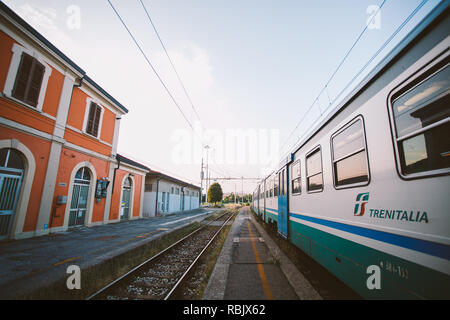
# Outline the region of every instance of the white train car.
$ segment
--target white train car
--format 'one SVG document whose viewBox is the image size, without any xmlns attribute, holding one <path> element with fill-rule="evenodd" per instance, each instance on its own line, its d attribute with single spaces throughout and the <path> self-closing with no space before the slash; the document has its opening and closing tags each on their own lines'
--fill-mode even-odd
<svg viewBox="0 0 450 320">
<path fill-rule="evenodd" d="M 276 195 L 277 193 L 277 189 L 276 174 L 277 173 L 273 172 L 265 179 L 266 197 L 263 220 L 267 223 L 272 224 L 277 223 L 278 215 L 278 200 Z"/>
<path fill-rule="evenodd" d="M 444 1 L 418 25 L 330 115 L 285 159 L 276 172 L 265 180 L 279 181 L 274 200 L 277 204 L 277 222 L 279 234 L 300 248 L 361 295 L 368 298 L 450 298 L 450 196 L 450 36 L 449 1 Z"/>
</svg>

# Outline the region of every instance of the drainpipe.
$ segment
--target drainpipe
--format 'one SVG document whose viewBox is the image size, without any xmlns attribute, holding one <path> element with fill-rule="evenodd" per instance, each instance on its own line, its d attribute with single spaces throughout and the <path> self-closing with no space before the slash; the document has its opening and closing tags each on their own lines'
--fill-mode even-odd
<svg viewBox="0 0 450 320">
<path fill-rule="evenodd" d="M 116 159 L 118 161 L 118 165 L 115 169 L 114 167 L 113 179 L 112 188 L 112 193 L 110 194 L 113 194 L 114 190 L 116 175 L 117 168 L 118 170 L 120 167 L 120 159 L 119 157 L 118 159 L 116 155 Z M 112 195 L 111 196 L 112 198 Z"/>
<path fill-rule="evenodd" d="M 72 102 L 72 98 L 74 89 L 76 86 L 77 88 L 81 87 L 84 79 L 84 73 L 79 79 L 79 84 L 75 84 L 73 85 L 71 95 L 70 102 Z"/>
<path fill-rule="evenodd" d="M 159 181 L 160 179 L 157 178 L 156 194 L 155 207 L 155 218 L 158 214 L 158 197 Z"/>
<path fill-rule="evenodd" d="M 84 75 L 81 77 L 80 78 L 79 84 L 74 84 L 74 87 L 81 87 L 84 79 Z"/>
</svg>

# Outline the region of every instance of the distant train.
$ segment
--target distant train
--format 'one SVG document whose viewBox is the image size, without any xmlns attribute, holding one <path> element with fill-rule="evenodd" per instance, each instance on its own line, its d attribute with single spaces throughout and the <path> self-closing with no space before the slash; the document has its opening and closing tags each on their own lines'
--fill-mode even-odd
<svg viewBox="0 0 450 320">
<path fill-rule="evenodd" d="M 340 105 L 335 108 L 290 154 L 274 172 L 261 181 L 253 193 L 252 208 L 266 223 L 274 223 L 280 235 L 297 246 L 362 296 L 374 299 L 450 299 L 450 293 L 450 49 L 450 26 L 449 1 L 443 1 L 379 64 Z"/>
</svg>

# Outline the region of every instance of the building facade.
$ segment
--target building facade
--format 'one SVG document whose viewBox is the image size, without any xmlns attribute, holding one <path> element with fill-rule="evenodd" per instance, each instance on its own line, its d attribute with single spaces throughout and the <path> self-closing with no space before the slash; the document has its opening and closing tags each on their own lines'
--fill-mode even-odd
<svg viewBox="0 0 450 320">
<path fill-rule="evenodd" d="M 143 217 L 151 217 L 165 215 L 171 213 L 188 211 L 198 209 L 200 206 L 200 188 L 196 186 L 169 176 L 159 172 L 152 171 L 146 175 L 145 183 Z"/>
<path fill-rule="evenodd" d="M 120 121 L 128 110 L 90 78 L 83 70 L 0 1 L 0 210 L 0 239 L 15 239 L 35 236 L 79 226 L 89 226 L 142 217 L 145 176 L 151 170 L 117 153 L 117 149 Z"/>
</svg>

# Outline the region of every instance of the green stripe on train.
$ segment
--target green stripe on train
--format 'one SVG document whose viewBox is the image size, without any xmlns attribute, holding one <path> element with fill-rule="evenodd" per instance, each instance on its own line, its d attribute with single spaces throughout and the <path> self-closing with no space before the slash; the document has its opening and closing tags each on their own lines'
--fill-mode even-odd
<svg viewBox="0 0 450 320">
<path fill-rule="evenodd" d="M 362 296 L 371 299 L 450 299 L 450 279 L 448 275 L 383 252 L 299 223 L 291 220 L 289 224 L 289 234 L 291 242 L 313 258 Z M 369 276 L 366 272 L 368 265 L 379 265 L 381 270 L 381 289 L 368 290 L 366 282 Z"/>
</svg>

